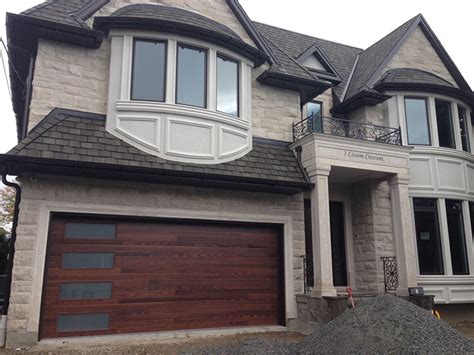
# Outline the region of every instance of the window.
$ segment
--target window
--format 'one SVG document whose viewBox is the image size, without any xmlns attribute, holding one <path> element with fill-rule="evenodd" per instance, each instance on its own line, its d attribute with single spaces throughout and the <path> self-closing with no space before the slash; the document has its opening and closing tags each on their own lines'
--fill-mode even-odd
<svg viewBox="0 0 474 355">
<path fill-rule="evenodd" d="M 113 268 L 114 264 L 114 253 L 64 253 L 62 259 L 62 267 L 65 269 L 109 269 Z"/>
<path fill-rule="evenodd" d="M 65 227 L 65 239 L 90 239 L 107 240 L 111 240 L 115 239 L 116 229 L 116 224 L 110 224 L 76 223 L 67 223 Z"/>
<path fill-rule="evenodd" d="M 307 115 L 308 117 L 313 115 L 317 118 L 321 118 L 322 116 L 322 102 L 312 101 L 307 103 Z"/>
<path fill-rule="evenodd" d="M 239 116 L 239 63 L 219 55 L 217 57 L 217 111 L 229 114 L 235 116 Z"/>
<path fill-rule="evenodd" d="M 451 110 L 451 103 L 441 100 L 435 100 L 436 115 L 437 121 L 439 144 L 440 147 L 455 148 L 455 144 L 453 130 L 453 124 Z"/>
<path fill-rule="evenodd" d="M 166 72 L 166 42 L 147 40 L 134 40 L 134 49 L 132 71 L 131 100 L 156 101 L 162 102 L 165 101 Z"/>
<path fill-rule="evenodd" d="M 443 260 L 439 227 L 437 201 L 436 199 L 420 198 L 413 198 L 415 222 L 417 248 L 418 254 L 419 270 L 421 275 L 427 275 L 444 274 Z"/>
<path fill-rule="evenodd" d="M 459 124 L 460 128 L 461 137 L 462 149 L 463 151 L 470 152 L 470 143 L 468 129 L 468 125 L 469 123 L 466 110 L 462 107 L 458 105 Z"/>
<path fill-rule="evenodd" d="M 207 106 L 206 102 L 207 98 L 207 51 L 204 49 L 190 47 L 178 44 L 177 64 L 176 103 L 181 104 L 206 108 Z"/>
<path fill-rule="evenodd" d="M 454 200 L 446 200 L 447 220 L 449 235 L 450 248 L 453 273 L 455 275 L 469 275 L 469 270 L 467 254 L 466 241 L 464 229 L 462 201 Z"/>
<path fill-rule="evenodd" d="M 112 292 L 112 283 L 109 282 L 105 283 L 66 283 L 60 284 L 59 291 L 59 299 L 62 300 L 83 299 L 81 300 L 94 299 L 110 299 Z"/>
<path fill-rule="evenodd" d="M 428 118 L 427 109 L 426 99 L 422 98 L 405 98 L 405 106 L 407 126 L 408 144 L 415 145 L 430 145 L 430 138 Z"/>
<path fill-rule="evenodd" d="M 57 318 L 57 331 L 60 332 L 85 331 L 104 330 L 109 328 L 109 315 L 106 313 L 101 313 L 97 314 L 89 314 L 67 315 L 59 315 Z"/>
<path fill-rule="evenodd" d="M 469 202 L 470 217 L 472 233 L 472 237 L 474 238 L 474 202 Z"/>
</svg>

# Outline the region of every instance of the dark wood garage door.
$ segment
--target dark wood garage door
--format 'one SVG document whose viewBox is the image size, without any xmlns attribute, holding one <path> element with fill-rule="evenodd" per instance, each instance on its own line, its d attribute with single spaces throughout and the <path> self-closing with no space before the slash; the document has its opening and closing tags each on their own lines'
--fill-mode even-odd
<svg viewBox="0 0 474 355">
<path fill-rule="evenodd" d="M 281 229 L 273 226 L 197 223 L 170 221 L 153 222 L 144 220 L 137 221 L 122 219 L 90 219 L 74 216 L 55 216 L 51 223 L 47 257 L 40 330 L 41 338 L 209 328 L 268 325 L 284 325 L 283 243 Z"/>
</svg>

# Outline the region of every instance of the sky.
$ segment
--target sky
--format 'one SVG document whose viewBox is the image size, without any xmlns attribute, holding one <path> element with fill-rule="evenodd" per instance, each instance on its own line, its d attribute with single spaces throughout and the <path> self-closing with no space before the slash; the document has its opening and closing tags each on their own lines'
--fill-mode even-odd
<svg viewBox="0 0 474 355">
<path fill-rule="evenodd" d="M 287 1 L 281 0 L 239 0 L 252 20 L 261 22 L 317 37 L 365 49 L 403 23 L 418 14 L 422 13 L 470 85 L 474 90 L 474 27 L 473 22 L 474 2 L 469 0 L 453 0 L 449 2 L 437 0 L 398 0 L 394 2 L 367 0 L 344 0 L 332 1 L 298 0 Z M 0 68 L 0 154 L 7 151 L 16 144 L 16 133 L 15 122 L 3 69 Z M 43 1 L 40 0 L 0 0 L 0 35 L 5 41 L 5 12 L 18 13 Z"/>
</svg>

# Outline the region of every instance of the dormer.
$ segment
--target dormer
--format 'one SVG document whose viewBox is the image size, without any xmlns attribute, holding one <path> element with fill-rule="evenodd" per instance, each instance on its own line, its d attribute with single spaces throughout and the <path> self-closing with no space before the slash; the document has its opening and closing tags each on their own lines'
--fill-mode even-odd
<svg viewBox="0 0 474 355">
<path fill-rule="evenodd" d="M 167 160 L 204 164 L 215 164 L 234 160 L 246 154 L 252 149 L 251 116 L 251 72 L 253 67 L 261 65 L 266 58 L 260 51 L 246 43 L 230 28 L 192 11 L 165 5 L 137 4 L 124 7 L 106 17 L 95 17 L 93 29 L 105 31 L 111 39 L 110 74 L 106 130 L 110 133 L 143 151 Z"/>
<path fill-rule="evenodd" d="M 327 57 L 316 43 L 315 43 L 302 53 L 296 58 L 297 62 L 308 70 L 316 77 L 321 80 L 326 80 L 331 82 L 337 84 L 341 82 L 341 78 L 337 72 L 335 68 Z"/>
</svg>

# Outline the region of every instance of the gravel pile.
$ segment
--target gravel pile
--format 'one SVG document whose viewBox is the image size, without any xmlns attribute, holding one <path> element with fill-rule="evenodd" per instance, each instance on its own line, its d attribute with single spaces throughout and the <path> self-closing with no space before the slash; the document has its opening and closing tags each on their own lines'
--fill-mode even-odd
<svg viewBox="0 0 474 355">
<path fill-rule="evenodd" d="M 282 341 L 274 341 L 256 338 L 237 343 L 224 344 L 220 346 L 199 349 L 186 354 L 349 354 L 359 353 L 368 354 L 373 353 L 420 354 L 474 354 L 474 341 L 467 338 L 444 322 L 438 320 L 427 311 L 416 306 L 402 299 L 388 295 L 384 295 L 369 299 L 359 304 L 355 310 L 349 310 L 325 325 L 298 343 L 289 343 Z"/>
</svg>

